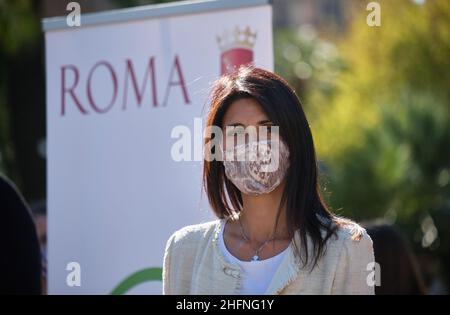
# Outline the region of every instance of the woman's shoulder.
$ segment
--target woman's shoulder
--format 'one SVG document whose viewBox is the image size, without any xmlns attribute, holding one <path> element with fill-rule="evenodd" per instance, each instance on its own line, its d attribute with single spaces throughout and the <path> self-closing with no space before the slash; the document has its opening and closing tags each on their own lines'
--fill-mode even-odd
<svg viewBox="0 0 450 315">
<path fill-rule="evenodd" d="M 369 252 L 369 253 L 373 251 L 373 244 L 371 239 L 365 228 L 364 228 L 359 224 L 349 219 L 340 217 L 335 219 L 335 223 L 334 223 L 336 227 L 335 231 L 336 237 L 330 239 L 336 243 L 337 247 L 348 252 L 350 254 L 355 251 L 359 252 L 365 250 Z"/>
<path fill-rule="evenodd" d="M 221 222 L 221 220 L 215 220 L 206 222 L 187 226 L 173 232 L 168 241 L 168 246 L 172 246 L 177 247 L 181 244 L 184 245 L 188 245 L 190 244 L 198 246 L 202 241 L 210 238 L 214 233 Z"/>
<path fill-rule="evenodd" d="M 220 225 L 221 220 L 216 220 L 198 224 L 186 226 L 176 231 L 172 234 L 167 242 L 164 254 L 163 281 L 163 292 L 166 294 L 189 294 L 190 290 L 190 284 L 194 270 L 198 264 L 196 263 L 199 253 L 204 253 L 205 249 L 209 246 L 210 240 L 214 233 Z"/>
<path fill-rule="evenodd" d="M 333 283 L 332 290 L 333 294 L 373 294 L 374 290 L 373 286 L 369 285 L 368 280 L 375 262 L 372 240 L 365 229 L 357 223 L 348 219 L 334 216 L 333 221 L 334 235 L 327 240 L 325 254 L 322 258 L 322 264 L 323 268 L 318 270 L 329 270 L 330 272 L 327 279 L 333 279 Z"/>
<path fill-rule="evenodd" d="M 368 237 L 367 231 L 360 225 L 357 223 L 347 218 L 339 217 L 335 219 L 335 225 L 337 226 L 337 230 L 336 230 L 339 237 L 353 241 L 360 241 Z"/>
</svg>

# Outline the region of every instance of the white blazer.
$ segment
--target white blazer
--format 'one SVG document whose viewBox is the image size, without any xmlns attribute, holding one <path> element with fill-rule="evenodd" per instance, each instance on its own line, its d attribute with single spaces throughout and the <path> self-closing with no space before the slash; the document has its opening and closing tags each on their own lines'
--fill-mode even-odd
<svg viewBox="0 0 450 315">
<path fill-rule="evenodd" d="M 365 230 L 355 223 L 351 223 L 337 230 L 337 237 L 332 236 L 327 242 L 325 252 L 316 265 L 311 271 L 311 263 L 303 268 L 299 257 L 294 254 L 294 247 L 291 243 L 265 294 L 374 294 L 373 277 L 373 266 L 374 258 L 372 241 Z M 172 234 L 167 243 L 164 255 L 163 276 L 163 294 L 196 295 L 233 295 L 239 293 L 242 272 L 239 266 L 228 263 L 218 246 L 218 237 L 220 232 L 222 219 L 209 222 L 185 227 Z M 355 229 L 359 232 L 361 236 L 358 241 L 354 239 Z M 312 243 L 308 238 L 308 249 L 312 251 Z M 295 236 L 300 245 L 298 232 Z M 314 256 L 309 254 L 310 262 Z"/>
</svg>

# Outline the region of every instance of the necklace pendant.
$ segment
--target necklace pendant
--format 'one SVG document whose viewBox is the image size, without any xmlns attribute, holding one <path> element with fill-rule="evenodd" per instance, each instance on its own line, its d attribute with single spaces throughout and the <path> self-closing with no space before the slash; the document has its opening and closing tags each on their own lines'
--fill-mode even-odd
<svg viewBox="0 0 450 315">
<path fill-rule="evenodd" d="M 257 255 L 255 255 L 252 257 L 252 261 L 259 261 L 260 259 L 261 258 Z"/>
</svg>

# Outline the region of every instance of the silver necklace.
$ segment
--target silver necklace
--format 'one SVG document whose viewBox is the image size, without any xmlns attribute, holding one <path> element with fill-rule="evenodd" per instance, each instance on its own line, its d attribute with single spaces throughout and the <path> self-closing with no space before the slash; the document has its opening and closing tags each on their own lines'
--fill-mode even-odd
<svg viewBox="0 0 450 315">
<path fill-rule="evenodd" d="M 275 236 L 272 236 L 272 237 L 268 239 L 261 245 L 256 249 L 254 248 L 252 248 L 254 251 L 255 252 L 253 256 L 252 257 L 252 261 L 260 261 L 261 259 L 259 255 L 259 254 L 261 251 L 267 244 L 275 239 Z M 250 239 L 249 238 L 245 233 L 240 217 L 239 217 L 238 221 L 239 221 L 241 233 L 244 240 L 250 243 Z"/>
</svg>

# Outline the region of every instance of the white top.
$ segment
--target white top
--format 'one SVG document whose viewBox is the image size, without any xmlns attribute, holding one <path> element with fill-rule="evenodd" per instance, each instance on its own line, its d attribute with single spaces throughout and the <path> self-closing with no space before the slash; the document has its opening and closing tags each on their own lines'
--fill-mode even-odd
<svg viewBox="0 0 450 315">
<path fill-rule="evenodd" d="M 232 255 L 226 247 L 223 236 L 225 223 L 222 223 L 221 231 L 219 234 L 219 246 L 223 254 L 228 262 L 239 266 L 242 270 L 242 282 L 239 293 L 243 295 L 264 295 L 270 284 L 270 283 L 284 256 L 288 248 L 287 248 L 275 256 L 266 259 L 255 261 L 243 261 Z"/>
</svg>

